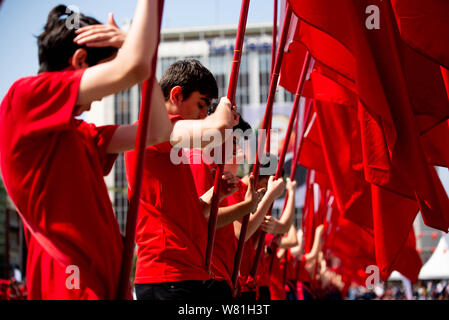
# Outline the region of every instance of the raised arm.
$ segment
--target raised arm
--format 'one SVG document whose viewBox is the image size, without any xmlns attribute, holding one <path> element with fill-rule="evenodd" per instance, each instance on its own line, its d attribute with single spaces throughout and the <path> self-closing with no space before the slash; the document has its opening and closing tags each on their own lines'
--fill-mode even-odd
<svg viewBox="0 0 449 320">
<path fill-rule="evenodd" d="M 313 260 L 317 257 L 321 250 L 322 244 L 322 239 L 324 232 L 324 227 L 323 225 L 319 225 L 316 229 L 315 231 L 315 235 L 313 245 L 311 251 L 305 255 L 306 262 Z"/>
<path fill-rule="evenodd" d="M 245 199 L 241 202 L 230 206 L 224 207 L 220 207 L 218 211 L 217 228 L 223 227 L 239 219 L 248 214 L 253 213 L 256 211 L 261 193 L 266 190 L 261 189 L 257 191 L 255 190 L 254 181 L 254 177 L 251 175 L 249 179 L 248 189 L 245 195 Z"/>
<path fill-rule="evenodd" d="M 296 229 L 294 225 L 292 224 L 286 236 L 282 237 L 279 247 L 282 248 L 293 248 L 299 244 L 298 241 L 296 233 Z"/>
<path fill-rule="evenodd" d="M 180 120 L 174 125 L 170 140 L 171 145 L 178 148 L 189 148 L 196 147 L 205 148 L 206 146 L 213 147 L 221 146 L 227 138 L 232 137 L 232 128 L 238 124 L 239 116 L 236 111 L 236 109 L 227 98 L 223 97 L 220 101 L 215 112 L 204 119 L 200 120 Z"/>
<path fill-rule="evenodd" d="M 106 96 L 122 91 L 131 87 L 136 84 L 148 79 L 151 74 L 152 60 L 156 50 L 159 26 L 158 25 L 158 12 L 157 1 L 145 0 L 138 0 L 132 24 L 122 47 L 119 51 L 116 58 L 110 61 L 93 66 L 86 70 L 81 80 L 77 101 L 77 105 L 88 105 L 94 101 L 99 100 Z"/>
<path fill-rule="evenodd" d="M 288 198 L 286 206 L 282 215 L 280 219 L 277 219 L 272 216 L 266 216 L 264 221 L 262 225 L 262 230 L 268 233 L 275 234 L 283 234 L 288 232 L 292 224 L 294 219 L 295 207 L 295 199 L 296 181 L 291 181 L 290 178 L 287 178 L 287 182 Z"/>
<path fill-rule="evenodd" d="M 77 101 L 77 105 L 87 105 L 95 100 L 99 100 L 106 96 L 126 89 L 149 78 L 152 72 L 152 61 L 156 50 L 159 28 L 158 23 L 158 10 L 156 1 L 144 0 L 139 0 L 131 27 L 127 36 L 120 32 L 113 19 L 113 15 L 109 15 L 109 25 L 93 25 L 82 28 L 77 31 L 78 35 L 74 41 L 80 45 L 100 47 L 101 46 L 112 46 L 121 47 L 116 58 L 108 62 L 102 63 L 87 69 L 82 77 Z M 147 133 L 147 145 L 157 144 L 168 140 L 172 129 L 165 106 L 163 95 L 159 85 L 154 78 L 151 103 L 149 129 Z M 122 125 L 115 132 L 107 149 L 107 153 L 118 153 L 134 149 L 137 130 L 137 125 Z"/>
<path fill-rule="evenodd" d="M 268 183 L 267 191 L 258 205 L 256 212 L 250 216 L 245 241 L 247 241 L 257 230 L 260 226 L 263 221 L 265 216 L 273 202 L 281 195 L 285 187 L 285 185 L 282 179 L 274 180 L 274 176 L 271 176 Z M 236 237 L 239 238 L 240 236 L 241 225 L 241 221 L 237 220 L 234 223 L 234 228 Z"/>
</svg>

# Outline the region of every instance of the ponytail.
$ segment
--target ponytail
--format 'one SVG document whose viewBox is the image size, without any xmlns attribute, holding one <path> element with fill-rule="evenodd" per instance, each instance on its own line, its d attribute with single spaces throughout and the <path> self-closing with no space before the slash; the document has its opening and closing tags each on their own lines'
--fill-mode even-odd
<svg viewBox="0 0 449 320">
<path fill-rule="evenodd" d="M 89 48 L 84 46 L 80 46 L 73 42 L 74 38 L 76 37 L 75 28 L 70 28 L 67 19 L 76 13 L 81 27 L 89 25 L 102 24 L 94 18 L 86 16 L 72 10 L 68 7 L 64 5 L 58 5 L 52 9 L 48 15 L 47 22 L 42 33 L 38 37 L 39 59 L 39 73 L 45 72 L 60 71 L 69 67 L 69 60 L 78 48 L 84 48 L 87 52 L 87 57 L 86 61 L 90 67 L 101 61 L 114 55 L 118 50 L 112 47 L 98 48 Z"/>
</svg>

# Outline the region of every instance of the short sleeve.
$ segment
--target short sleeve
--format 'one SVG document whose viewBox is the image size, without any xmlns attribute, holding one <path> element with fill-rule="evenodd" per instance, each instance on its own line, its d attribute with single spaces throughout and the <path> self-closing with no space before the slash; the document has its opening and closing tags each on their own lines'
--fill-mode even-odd
<svg viewBox="0 0 449 320">
<path fill-rule="evenodd" d="M 202 151 L 199 149 L 184 149 L 187 159 L 188 157 L 190 167 L 195 184 L 196 190 L 199 197 L 200 197 L 204 194 L 212 187 L 214 182 L 212 176 L 209 166 L 202 161 Z"/>
<path fill-rule="evenodd" d="M 16 82 L 15 89 L 12 96 L 11 104 L 16 113 L 16 118 L 24 136 L 43 134 L 53 131 L 64 130 L 70 127 L 78 95 L 80 84 L 84 69 L 81 70 L 45 73 L 32 77 L 24 78 Z"/>
<path fill-rule="evenodd" d="M 101 126 L 97 127 L 93 124 L 88 124 L 89 128 L 89 133 L 93 139 L 94 143 L 96 147 L 102 168 L 104 177 L 109 174 L 119 154 L 113 154 L 107 153 L 107 148 L 115 132 L 119 125 L 113 125 Z"/>
</svg>

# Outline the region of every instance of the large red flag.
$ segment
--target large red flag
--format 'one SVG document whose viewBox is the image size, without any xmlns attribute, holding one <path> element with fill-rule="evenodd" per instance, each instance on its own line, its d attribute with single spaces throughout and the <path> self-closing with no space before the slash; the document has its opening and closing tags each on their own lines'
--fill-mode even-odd
<svg viewBox="0 0 449 320">
<path fill-rule="evenodd" d="M 449 2 L 445 0 L 391 0 L 392 5 L 397 23 L 403 40 L 414 49 L 443 65 L 449 69 L 449 43 L 447 40 L 449 37 L 449 21 L 448 17 L 449 7 Z"/>
<path fill-rule="evenodd" d="M 320 140 L 316 144 L 320 143 L 329 178 L 339 211 L 346 217 L 376 236 L 376 252 L 377 262 L 385 279 L 394 269 L 408 275 L 412 279 L 416 278 L 422 265 L 417 257 L 415 245 L 404 247 L 405 240 L 395 235 L 404 235 L 406 240 L 412 226 L 410 224 L 396 225 L 396 222 L 404 221 L 417 212 L 416 201 L 408 199 L 383 189 L 377 188 L 382 197 L 377 196 L 372 199 L 377 203 L 372 206 L 371 201 L 372 196 L 369 183 L 365 181 L 358 165 L 358 145 L 360 145 L 359 129 L 357 119 L 357 115 L 351 93 L 343 87 L 322 75 L 318 72 L 314 72 L 311 78 L 313 99 L 315 97 L 315 114 Z M 378 223 L 373 230 L 373 214 L 375 214 Z M 403 258 L 411 261 L 408 265 L 401 264 Z M 395 204 L 395 208 L 390 206 L 391 200 Z M 401 210 L 401 214 L 396 214 L 395 210 Z M 394 228 L 388 229 L 383 223 Z M 408 251 L 408 256 L 402 253 Z"/>
<path fill-rule="evenodd" d="M 383 272 L 388 273 L 388 267 L 398 254 L 408 238 L 410 228 L 418 210 L 413 202 L 417 201 L 426 223 L 431 226 L 446 231 L 449 226 L 449 200 L 433 168 L 428 165 L 426 155 L 419 135 L 431 129 L 446 119 L 449 113 L 448 102 L 438 65 L 412 50 L 401 41 L 392 13 L 389 1 L 365 1 L 345 0 L 341 1 L 307 0 L 291 0 L 293 11 L 306 23 L 301 23 L 300 39 L 307 47 L 315 58 L 342 78 L 352 81 L 359 100 L 357 108 L 361 134 L 364 176 L 368 182 L 375 184 L 372 194 L 375 233 L 389 246 L 375 246 L 380 250 L 389 249 L 389 253 L 380 256 L 385 258 L 387 263 Z M 377 30 L 369 30 L 366 26 L 366 9 L 370 4 L 375 4 L 382 9 L 379 16 L 381 28 Z M 391 207 L 391 201 L 394 197 L 406 202 L 398 214 L 390 214 L 383 209 Z M 344 59 L 338 58 L 349 54 L 353 58 Z M 390 226 L 401 226 L 395 230 Z"/>
</svg>

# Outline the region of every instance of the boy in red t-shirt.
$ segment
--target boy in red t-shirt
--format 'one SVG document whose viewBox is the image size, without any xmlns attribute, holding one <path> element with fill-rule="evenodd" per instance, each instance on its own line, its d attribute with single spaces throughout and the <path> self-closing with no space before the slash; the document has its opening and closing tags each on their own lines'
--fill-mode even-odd
<svg viewBox="0 0 449 320">
<path fill-rule="evenodd" d="M 236 248 L 235 236 L 233 222 L 234 221 L 254 212 L 257 208 L 263 189 L 256 191 L 254 186 L 253 179 L 250 179 L 249 186 L 242 196 L 242 201 L 235 202 L 230 196 L 220 202 L 217 219 L 216 231 L 211 264 L 211 271 L 215 278 L 207 283 L 209 294 L 213 299 L 228 300 L 232 299 L 232 286 L 231 279 L 234 263 L 234 259 Z M 214 178 L 213 174 L 216 167 L 213 157 L 209 156 L 200 149 L 187 149 L 186 152 L 194 179 L 196 188 L 198 194 L 203 194 L 213 186 L 214 182 Z M 233 156 L 228 161 L 240 164 L 240 161 L 236 159 L 236 154 L 242 150 L 237 146 L 242 133 L 251 128 L 241 117 L 238 125 L 233 128 L 233 140 L 229 139 L 233 144 Z M 233 175 L 225 170 L 225 174 Z M 233 193 L 238 189 L 234 189 Z"/>
<path fill-rule="evenodd" d="M 158 10 L 156 2 L 148 0 L 139 0 L 131 28 L 125 41 L 123 34 L 115 25 L 103 26 L 97 20 L 71 11 L 65 6 L 57 6 L 50 12 L 43 32 L 38 38 L 40 70 L 38 75 L 20 79 L 14 83 L 2 102 L 0 109 L 0 165 L 5 186 L 24 223 L 28 249 L 27 266 L 27 287 L 30 299 L 115 299 L 118 295 L 118 286 L 123 244 L 103 176 L 110 171 L 118 153 L 134 148 L 137 126 L 109 126 L 97 127 L 74 118 L 89 109 L 92 102 L 130 87 L 148 78 L 152 74 L 151 63 L 157 45 L 158 33 Z M 166 140 L 172 129 L 164 104 L 160 87 L 155 83 L 152 102 L 150 128 L 147 138 L 148 145 Z M 81 29 L 71 28 L 69 21 L 74 13 L 78 16 Z"/>
<path fill-rule="evenodd" d="M 277 162 L 277 157 L 267 153 L 267 160 L 260 164 L 260 174 L 256 188 L 267 190 L 258 205 L 257 209 L 254 214 L 251 214 L 248 225 L 245 240 L 245 244 L 240 269 L 239 284 L 240 300 L 255 300 L 256 296 L 256 287 L 253 287 L 254 279 L 251 279 L 250 274 L 256 252 L 257 241 L 259 232 L 257 232 L 264 221 L 266 214 L 273 203 L 284 191 L 285 185 L 282 179 L 274 180 L 274 175 Z M 239 182 L 237 192 L 227 198 L 229 204 L 239 203 L 243 200 L 242 196 L 244 195 L 253 178 L 249 175 L 245 175 Z M 238 170 L 240 161 L 235 160 L 230 163 L 226 164 L 225 169 L 232 173 L 236 174 Z M 234 220 L 234 233 L 237 242 L 239 240 L 242 223 L 242 219 Z M 235 157 L 244 156 L 238 154 L 242 151 L 238 149 Z"/>
<path fill-rule="evenodd" d="M 146 152 L 140 211 L 138 216 L 136 241 L 138 248 L 135 281 L 137 299 L 160 300 L 183 300 L 188 299 L 203 300 L 208 298 L 207 288 L 205 282 L 212 277 L 204 268 L 207 239 L 207 219 L 210 209 L 213 188 L 204 194 L 197 194 L 188 161 L 181 148 L 201 148 L 221 145 L 226 129 L 231 129 L 238 122 L 238 116 L 228 99 L 222 98 L 215 113 L 205 117 L 212 100 L 218 96 L 217 84 L 212 74 L 197 60 L 192 59 L 175 62 L 166 70 L 160 81 L 165 99 L 165 105 L 173 124 L 173 131 L 170 141 L 148 148 Z M 134 165 L 134 152 L 126 152 L 125 157 L 127 176 L 132 176 Z M 210 143 L 210 136 L 214 136 L 214 141 Z M 128 184 L 129 191 L 135 186 Z"/>
</svg>

